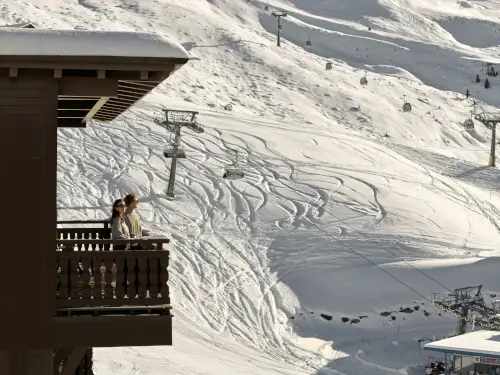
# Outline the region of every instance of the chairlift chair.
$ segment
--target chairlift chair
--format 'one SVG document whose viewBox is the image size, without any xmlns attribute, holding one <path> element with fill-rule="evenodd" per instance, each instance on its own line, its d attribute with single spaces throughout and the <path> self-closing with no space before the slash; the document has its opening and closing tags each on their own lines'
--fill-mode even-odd
<svg viewBox="0 0 500 375">
<path fill-rule="evenodd" d="M 364 75 L 360 80 L 360 84 L 363 85 L 363 86 L 368 84 L 367 78 L 365 73 L 365 77 Z"/>
<path fill-rule="evenodd" d="M 238 151 L 236 150 L 232 150 L 235 152 L 236 156 L 235 160 L 230 166 L 226 167 L 223 176 L 224 179 L 233 180 L 238 180 L 243 178 L 244 176 L 244 172 L 239 168 L 238 167 Z"/>
<path fill-rule="evenodd" d="M 326 65 L 326 70 L 332 70 L 333 67 L 331 62 L 327 62 Z"/>
<path fill-rule="evenodd" d="M 279 24 L 278 27 L 279 30 L 282 30 L 283 29 L 283 25 L 281 24 Z"/>
<path fill-rule="evenodd" d="M 308 47 L 312 46 L 311 40 L 310 39 L 310 35 L 309 38 L 306 42 L 306 46 Z"/>
<path fill-rule="evenodd" d="M 474 128 L 474 123 L 472 119 L 470 118 L 469 118 L 464 121 L 463 125 L 466 130 L 473 130 Z"/>
<path fill-rule="evenodd" d="M 269 7 L 267 3 L 264 8 L 265 11 L 269 11 Z"/>
<path fill-rule="evenodd" d="M 412 111 L 412 107 L 410 103 L 406 101 L 405 97 L 404 96 L 403 112 L 410 112 Z"/>
<path fill-rule="evenodd" d="M 176 148 L 178 149 L 172 148 L 168 148 L 164 150 L 163 154 L 165 158 L 186 158 L 186 156 L 185 152 L 183 148 Z"/>
</svg>

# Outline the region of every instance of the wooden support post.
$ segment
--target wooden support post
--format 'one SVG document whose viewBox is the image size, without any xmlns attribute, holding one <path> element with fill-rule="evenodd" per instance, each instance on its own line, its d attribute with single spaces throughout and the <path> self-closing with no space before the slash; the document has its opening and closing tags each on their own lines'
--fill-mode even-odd
<svg viewBox="0 0 500 375">
<path fill-rule="evenodd" d="M 87 348 L 74 348 L 68 356 L 65 361 L 63 367 L 63 369 L 60 375 L 72 375 L 74 374 L 77 367 L 81 362 L 87 350 Z"/>
<path fill-rule="evenodd" d="M 53 349 L 45 349 L 43 350 L 38 350 L 26 351 L 22 352 L 21 357 L 22 364 L 21 365 L 21 375 L 53 375 Z"/>
<path fill-rule="evenodd" d="M 53 373 L 54 375 L 58 375 L 59 373 L 59 368 L 61 364 L 62 361 L 67 357 L 68 353 L 68 351 L 63 349 L 59 349 L 61 350 L 56 350 L 53 360 Z"/>
<path fill-rule="evenodd" d="M 52 349 L 46 349 L 42 350 L 32 350 L 19 352 L 0 351 L 0 375 L 54 375 L 53 368 L 53 353 Z"/>
</svg>

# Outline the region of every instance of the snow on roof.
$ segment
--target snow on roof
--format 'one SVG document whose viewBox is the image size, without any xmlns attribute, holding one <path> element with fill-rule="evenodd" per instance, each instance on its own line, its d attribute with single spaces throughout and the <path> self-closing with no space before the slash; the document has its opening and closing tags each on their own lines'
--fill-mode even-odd
<svg viewBox="0 0 500 375">
<path fill-rule="evenodd" d="M 30 23 L 20 23 L 20 24 L 2 25 L 0 27 L 4 27 L 19 28 L 35 28 L 34 24 Z"/>
<path fill-rule="evenodd" d="M 425 349 L 430 350 L 447 352 L 475 354 L 489 356 L 487 355 L 500 356 L 500 331 L 475 331 L 469 333 L 441 340 L 424 345 Z"/>
<path fill-rule="evenodd" d="M 131 32 L 103 31 L 61 30 L 6 28 L 0 28 L 0 55 L 19 56 L 88 56 L 166 58 L 177 58 L 188 59 L 189 55 L 185 49 L 178 43 L 171 41 L 160 35 L 155 34 Z"/>
</svg>

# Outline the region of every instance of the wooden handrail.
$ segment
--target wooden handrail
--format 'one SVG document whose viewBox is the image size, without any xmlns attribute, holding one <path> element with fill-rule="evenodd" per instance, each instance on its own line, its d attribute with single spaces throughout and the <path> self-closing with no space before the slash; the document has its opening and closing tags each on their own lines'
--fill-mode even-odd
<svg viewBox="0 0 500 375">
<path fill-rule="evenodd" d="M 126 239 L 127 240 L 119 239 L 63 239 L 56 240 L 57 245 L 57 249 L 67 252 L 73 252 L 76 246 L 77 251 L 103 251 L 110 251 L 112 245 L 114 251 L 121 248 L 124 249 L 128 246 L 133 252 L 134 248 L 134 245 L 142 245 L 141 248 L 148 250 L 163 250 L 163 245 L 170 242 L 169 238 L 158 236 L 154 236 L 157 238 L 148 238 Z"/>
<path fill-rule="evenodd" d="M 101 244 L 114 245 L 141 244 L 153 244 L 157 243 L 168 244 L 170 241 L 170 239 L 165 237 L 166 238 L 159 238 L 149 239 L 145 238 L 129 239 L 69 239 L 57 240 L 57 245 L 74 244 L 79 244 L 83 245 L 86 244 L 97 245 Z"/>
<path fill-rule="evenodd" d="M 57 224 L 104 224 L 105 226 L 109 225 L 109 219 L 107 220 L 67 220 L 57 221 Z"/>
</svg>

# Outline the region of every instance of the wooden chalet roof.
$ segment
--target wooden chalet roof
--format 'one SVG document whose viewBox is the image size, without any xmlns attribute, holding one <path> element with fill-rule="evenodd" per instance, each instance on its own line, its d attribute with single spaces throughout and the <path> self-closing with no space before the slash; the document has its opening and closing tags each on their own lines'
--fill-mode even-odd
<svg viewBox="0 0 500 375">
<path fill-rule="evenodd" d="M 0 28 L 0 76 L 23 79 L 45 79 L 49 78 L 59 80 L 58 111 L 58 127 L 85 127 L 86 122 L 92 119 L 104 122 L 112 121 L 171 75 L 189 60 L 189 55 L 182 46 L 159 35 L 143 33 L 63 30 L 24 29 L 18 28 Z"/>
</svg>

